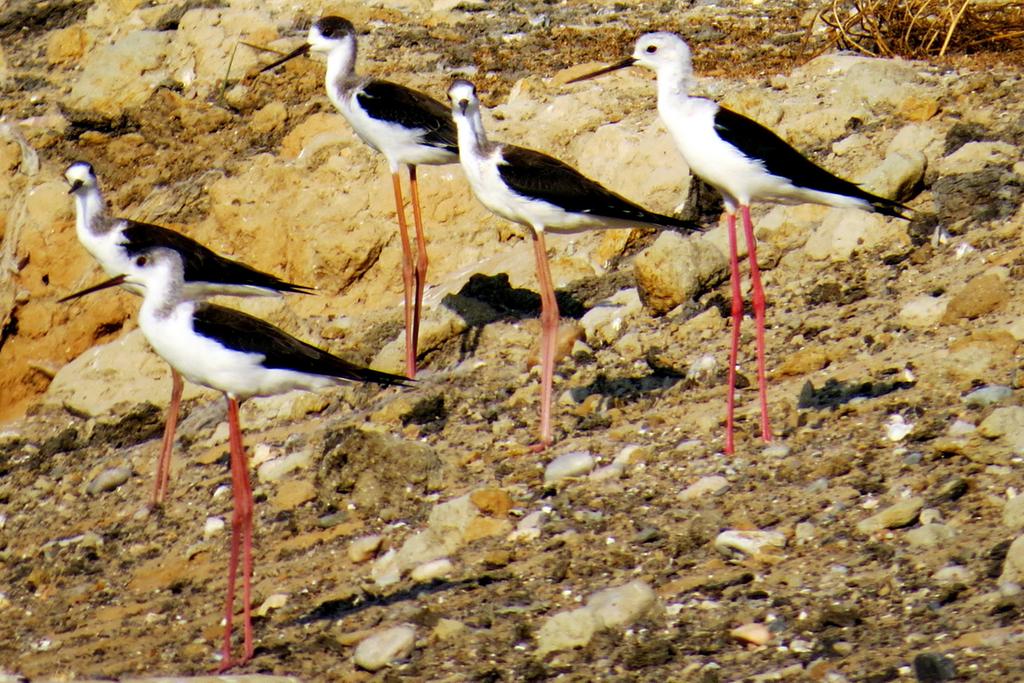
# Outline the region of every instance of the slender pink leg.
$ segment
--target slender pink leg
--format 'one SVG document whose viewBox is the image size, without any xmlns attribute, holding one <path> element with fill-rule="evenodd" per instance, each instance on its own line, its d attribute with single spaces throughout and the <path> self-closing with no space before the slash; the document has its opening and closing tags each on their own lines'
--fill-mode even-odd
<svg viewBox="0 0 1024 683">
<path fill-rule="evenodd" d="M 183 380 L 180 374 L 172 368 L 171 370 L 172 386 L 171 400 L 166 420 L 161 452 L 158 462 L 155 479 L 154 490 L 150 505 L 157 506 L 164 502 L 169 485 L 170 470 L 173 446 L 179 412 L 181 398 L 183 391 Z"/>
<path fill-rule="evenodd" d="M 542 451 L 552 444 L 551 414 L 554 361 L 559 319 L 559 312 L 548 261 L 544 233 L 540 230 L 534 230 L 533 237 L 542 304 L 541 315 L 541 355 L 542 371 L 541 416 L 541 433 L 540 442 L 535 446 L 535 450 Z"/>
<path fill-rule="evenodd" d="M 418 353 L 418 339 L 423 297 L 429 260 L 428 259 L 419 195 L 416 168 L 413 164 L 409 168 L 411 198 L 417 247 L 417 260 L 414 273 L 415 289 L 415 296 L 413 318 L 412 345 L 413 350 L 412 355 L 415 364 Z"/>
<path fill-rule="evenodd" d="M 771 441 L 772 437 L 767 402 L 767 389 L 765 347 L 765 313 L 766 303 L 756 256 L 756 240 L 754 235 L 749 206 L 744 204 L 741 209 L 750 265 L 751 277 L 752 300 L 756 323 L 756 338 L 758 375 L 762 436 L 765 441 Z"/>
<path fill-rule="evenodd" d="M 251 619 L 252 533 L 253 502 L 246 459 L 242 444 L 238 413 L 238 401 L 228 396 L 228 409 L 230 456 L 234 509 L 233 514 L 225 615 L 225 629 L 221 662 L 217 672 L 222 672 L 248 661 L 254 654 L 253 631 Z M 231 639 L 236 578 L 240 548 L 243 559 L 243 621 L 244 655 L 238 660 L 231 660 Z"/>
<path fill-rule="evenodd" d="M 400 178 L 396 170 L 392 175 L 397 217 L 399 227 L 401 244 L 403 252 L 402 271 L 405 298 L 404 302 L 406 341 L 406 358 L 407 376 L 411 379 L 415 377 L 416 365 L 415 339 L 413 335 L 414 321 L 413 308 L 414 286 L 414 266 L 408 230 L 404 212 L 404 202 L 402 196 Z"/>
<path fill-rule="evenodd" d="M 727 226 L 730 254 L 730 271 L 732 326 L 732 341 L 729 360 L 727 402 L 726 440 L 725 453 L 730 454 L 734 453 L 734 419 L 736 370 L 740 332 L 743 310 L 743 303 L 740 285 L 737 245 L 736 224 L 735 212 L 730 211 L 727 215 Z"/>
</svg>

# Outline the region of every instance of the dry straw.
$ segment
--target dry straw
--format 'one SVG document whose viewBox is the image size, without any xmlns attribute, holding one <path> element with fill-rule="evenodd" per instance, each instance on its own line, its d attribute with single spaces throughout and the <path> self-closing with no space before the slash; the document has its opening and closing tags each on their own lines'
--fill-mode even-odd
<svg viewBox="0 0 1024 683">
<path fill-rule="evenodd" d="M 963 53 L 984 50 L 1010 50 L 1024 48 L 1024 2 L 1015 0 L 833 0 L 831 5 L 822 11 L 821 18 L 830 27 L 835 41 L 840 47 L 875 56 L 921 58 L 929 56 L 941 56 L 952 52 Z"/>
</svg>

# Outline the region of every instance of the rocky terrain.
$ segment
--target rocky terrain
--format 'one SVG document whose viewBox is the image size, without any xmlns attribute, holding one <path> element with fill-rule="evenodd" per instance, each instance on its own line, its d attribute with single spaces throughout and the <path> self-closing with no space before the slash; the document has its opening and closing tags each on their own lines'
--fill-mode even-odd
<svg viewBox="0 0 1024 683">
<path fill-rule="evenodd" d="M 1024 680 L 1024 395 L 1020 377 L 1024 209 L 1024 103 L 1019 54 L 977 54 L 932 63 L 869 59 L 830 51 L 812 2 L 631 3 L 384 0 L 321 6 L 240 0 L 145 4 L 136 0 L 12 0 L 0 8 L 0 558 L 0 675 L 59 680 L 201 675 L 217 665 L 230 507 L 224 402 L 211 391 L 188 387 L 167 505 L 146 509 L 170 383 L 165 365 L 149 352 L 132 319 L 138 300 L 120 291 L 59 305 L 57 299 L 101 278 L 77 240 L 63 169 L 76 158 L 93 162 L 114 213 L 175 227 L 224 253 L 319 290 L 318 295 L 230 302 L 348 358 L 398 372 L 402 366 L 400 253 L 386 164 L 356 138 L 322 93 L 323 63 L 308 58 L 256 77 L 258 65 L 295 46 L 320 11 L 346 15 L 361 28 L 360 68 L 441 96 L 453 76 L 477 82 L 493 137 L 547 151 L 652 210 L 689 212 L 708 227 L 701 236 L 612 231 L 549 240 L 569 340 L 556 372 L 555 447 L 531 453 L 538 421 L 537 308 L 530 240 L 474 202 L 457 166 L 424 168 L 420 172 L 431 261 L 421 377 L 411 390 L 356 387 L 250 401 L 241 410 L 256 491 L 256 658 L 236 673 L 292 676 L 299 680 L 990 681 Z M 713 198 L 694 185 L 655 113 L 651 75 L 633 69 L 574 86 L 568 79 L 627 54 L 638 32 L 677 30 L 693 43 L 701 93 L 767 124 L 820 164 L 912 207 L 911 222 L 815 206 L 754 208 L 768 300 L 769 407 L 778 438 L 768 445 L 759 439 L 751 318 L 743 326 L 737 455 L 722 454 L 729 298 L 724 233 Z"/>
</svg>

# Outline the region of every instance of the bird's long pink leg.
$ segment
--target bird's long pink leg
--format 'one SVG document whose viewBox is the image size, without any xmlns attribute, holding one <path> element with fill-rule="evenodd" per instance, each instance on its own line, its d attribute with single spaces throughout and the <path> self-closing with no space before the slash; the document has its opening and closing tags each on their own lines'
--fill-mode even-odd
<svg viewBox="0 0 1024 683">
<path fill-rule="evenodd" d="M 537 270 L 541 293 L 541 352 L 542 374 L 541 401 L 541 434 L 540 441 L 534 449 L 540 452 L 552 444 L 552 432 L 551 419 L 553 376 L 556 340 L 559 320 L 559 312 L 549 265 L 543 231 L 533 230 L 533 240 L 537 265 Z"/>
<path fill-rule="evenodd" d="M 238 401 L 228 396 L 229 437 L 233 500 L 234 504 L 225 615 L 225 629 L 221 664 L 217 671 L 221 672 L 246 662 L 253 656 L 254 650 L 251 614 L 252 537 L 253 502 L 246 459 L 242 443 L 238 414 Z M 243 559 L 243 623 L 244 655 L 238 660 L 231 660 L 231 639 L 236 576 L 240 549 Z"/>
<path fill-rule="evenodd" d="M 412 343 L 413 349 L 412 355 L 415 364 L 418 353 L 418 339 L 423 297 L 425 287 L 427 270 L 429 261 L 428 257 L 419 196 L 416 168 L 414 165 L 409 165 L 410 188 L 417 248 L 417 259 L 414 272 L 415 294 L 413 317 Z"/>
<path fill-rule="evenodd" d="M 402 272 L 404 288 L 405 335 L 406 339 L 406 375 L 411 379 L 415 377 L 416 367 L 415 339 L 413 335 L 414 321 L 413 308 L 414 286 L 414 265 L 407 225 L 404 212 L 404 202 L 402 196 L 400 178 L 397 171 L 393 171 L 392 176 L 396 207 L 396 213 L 399 226 L 401 244 L 403 252 L 402 265 Z"/>
<path fill-rule="evenodd" d="M 162 448 L 158 461 L 151 504 L 157 506 L 163 503 L 168 489 L 173 446 L 184 383 L 180 374 L 172 368 L 171 372 L 172 384 L 172 392 L 163 435 Z"/>
<path fill-rule="evenodd" d="M 730 254 L 730 272 L 732 327 L 732 340 L 729 360 L 727 399 L 726 439 L 725 454 L 734 454 L 734 419 L 736 370 L 743 306 L 739 272 L 735 213 L 729 211 L 727 215 L 727 226 Z"/>
<path fill-rule="evenodd" d="M 752 302 L 755 316 L 756 326 L 757 365 L 760 403 L 762 436 L 765 441 L 771 441 L 772 437 L 767 402 L 767 387 L 765 349 L 765 326 L 766 302 L 756 255 L 756 240 L 754 234 L 749 205 L 743 205 L 741 209 L 750 265 L 751 277 Z"/>
</svg>

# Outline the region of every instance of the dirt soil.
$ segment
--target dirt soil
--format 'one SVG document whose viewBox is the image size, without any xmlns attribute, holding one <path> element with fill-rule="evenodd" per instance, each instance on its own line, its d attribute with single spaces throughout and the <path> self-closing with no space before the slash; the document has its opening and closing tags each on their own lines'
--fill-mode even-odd
<svg viewBox="0 0 1024 683">
<path fill-rule="evenodd" d="M 611 348 L 568 356 L 557 367 L 556 397 L 570 389 L 576 401 L 559 400 L 555 413 L 557 444 L 546 454 L 529 452 L 538 414 L 537 376 L 523 373 L 538 322 L 535 308 L 508 310 L 425 360 L 428 371 L 412 391 L 346 387 L 333 392 L 318 415 L 244 435 L 249 449 L 312 450 L 315 496 L 303 505 L 280 503 L 276 486 L 257 482 L 255 605 L 276 593 L 288 594 L 286 604 L 255 619 L 257 655 L 238 672 L 294 674 L 306 680 L 643 681 L 746 681 L 771 671 L 788 680 L 910 681 L 913 659 L 925 653 L 950 656 L 962 681 L 1024 681 L 1021 595 L 998 595 L 997 580 L 1013 533 L 1000 522 L 1007 488 L 1024 486 L 1021 457 L 977 436 L 961 443 L 946 437 L 957 418 L 978 424 L 993 408 L 966 407 L 961 397 L 980 383 L 1013 386 L 1012 404 L 1020 402 L 1018 344 L 975 331 L 1013 322 L 1024 309 L 1018 294 L 1024 258 L 1019 236 L 994 232 L 990 216 L 959 223 L 975 249 L 961 258 L 925 240 L 826 266 L 782 264 L 767 271 L 769 367 L 773 367 L 769 410 L 784 452 L 761 450 L 755 390 L 741 391 L 736 456 L 723 456 L 724 368 L 728 350 L 728 284 L 663 318 L 642 317 L 632 330 L 644 352 L 629 360 Z M 99 421 L 38 409 L 0 434 L 0 668 L 39 680 L 206 673 L 216 665 L 228 549 L 224 533 L 204 541 L 204 520 L 230 514 L 230 497 L 216 491 L 230 483 L 220 401 L 186 405 L 169 502 L 158 511 L 145 511 L 162 422 L 161 412 L 143 405 Z M 424 28 L 385 12 L 397 62 L 412 70 L 419 52 L 479 63 L 481 90 L 499 100 L 519 77 L 625 54 L 640 29 L 696 30 L 673 17 L 674 2 L 634 9 L 603 4 L 495 2 L 452 27 Z M 203 212 L 202 169 L 233 167 L 280 142 L 247 132 L 244 111 L 227 111 L 214 102 L 195 106 L 191 118 L 169 115 L 173 94 L 167 93 L 122 127 L 99 132 L 115 140 L 104 152 L 134 160 L 105 185 L 127 194 L 156 181 L 196 188 L 174 219 L 182 223 Z M 450 579 L 378 588 L 345 551 L 352 538 L 379 532 L 394 547 L 423 526 L 435 504 L 487 486 L 511 495 L 513 517 L 541 509 L 547 512 L 539 540 L 513 543 L 500 536 L 481 538 L 458 552 Z M 695 40 L 702 73 L 759 78 L 786 70 L 827 46 L 819 36 L 803 42 L 806 3 L 726 3 Z M 544 621 L 599 589 L 644 579 L 671 608 L 621 631 L 601 632 L 584 648 L 537 657 L 534 636 Z M 911 293 L 952 291 L 994 264 L 1011 270 L 1009 301 L 985 319 L 914 331 L 896 324 L 897 302 Z M 911 546 L 900 529 L 864 536 L 857 522 L 907 493 L 923 497 L 958 534 L 933 548 Z M 410 659 L 375 675 L 355 668 L 350 655 L 364 631 L 405 622 L 418 626 L 418 643 Z M 605 464 L 633 443 L 641 447 L 623 478 L 543 486 L 543 468 L 554 455 L 587 450 Z M 3 110 L 12 117 L 32 116 L 48 86 L 38 54 L 44 22 L 7 49 L 9 62 L 38 76 L 3 92 Z M 717 534 L 727 528 L 782 531 L 787 547 L 758 559 L 723 557 L 712 545 Z M 979 379 L 955 378 L 932 359 L 957 342 L 985 344 L 992 359 Z M 251 110 L 286 92 L 291 106 L 323 86 L 314 72 L 295 70 L 296 76 L 259 85 Z M 82 120 L 66 139 L 54 139 L 45 154 L 72 160 L 89 141 L 89 122 Z M 588 282 L 573 294 L 585 306 L 630 281 L 628 259 L 613 282 Z M 97 473 L 118 464 L 133 474 L 117 489 L 92 496 L 84 491 Z M 769 624 L 774 641 L 758 648 L 729 637 L 730 629 L 750 621 Z M 725 475 L 730 485 L 718 494 L 681 501 L 679 491 L 706 475 Z M 717 357 L 719 371 L 698 380 L 685 377 L 697 350 Z M 405 441 L 358 441 L 371 420 Z M 748 318 L 740 360 L 751 385 L 754 347 Z M 915 426 L 898 444 L 886 436 L 893 414 Z M 949 564 L 965 568 L 973 580 L 941 582 L 934 573 Z M 445 639 L 433 630 L 443 618 L 468 627 Z M 1014 69 L 1001 55 L 953 58 Z M 517 30 L 526 37 L 513 45 L 496 37 Z M 75 4 L 56 3 L 64 22 Z M 138 163 L 140 153 L 161 163 Z M 697 315 L 707 324 L 683 325 Z"/>
</svg>

